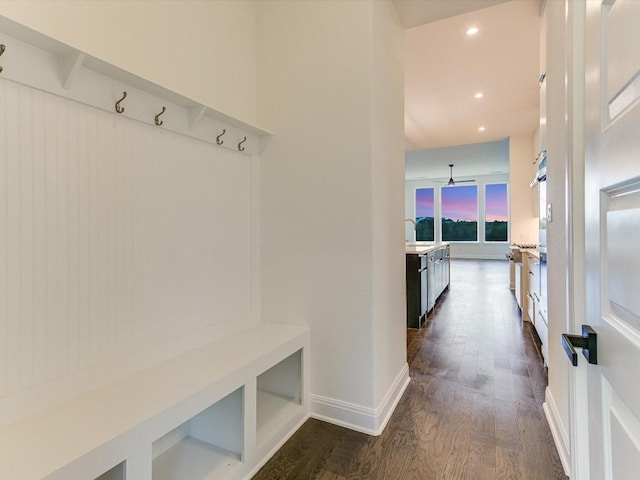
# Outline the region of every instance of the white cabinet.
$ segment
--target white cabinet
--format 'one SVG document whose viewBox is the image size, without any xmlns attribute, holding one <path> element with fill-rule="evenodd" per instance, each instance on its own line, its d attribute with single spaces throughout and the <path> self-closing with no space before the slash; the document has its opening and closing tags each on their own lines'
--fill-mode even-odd
<svg viewBox="0 0 640 480">
<path fill-rule="evenodd" d="M 540 260 L 540 254 L 536 251 L 531 251 L 523 256 L 523 261 L 526 266 L 527 287 L 526 304 L 526 308 L 528 320 L 532 322 L 539 337 L 542 344 L 542 354 L 546 363 L 547 358 L 548 328 L 546 317 L 546 286 L 546 282 L 543 281 L 543 275 L 546 275 L 546 263 Z M 524 309 L 523 311 L 523 320 L 524 318 Z"/>
<path fill-rule="evenodd" d="M 448 288 L 450 279 L 450 247 L 448 244 L 434 250 L 427 255 L 428 281 L 428 311 L 432 310 L 441 294 Z"/>
<path fill-rule="evenodd" d="M 515 288 L 514 292 L 515 296 L 518 306 L 522 311 L 523 308 L 523 298 L 522 293 L 523 289 L 522 282 L 523 275 L 522 277 L 523 267 L 522 262 L 516 262 L 514 267 L 515 271 Z"/>
<path fill-rule="evenodd" d="M 527 294 L 526 296 L 528 320 L 535 324 L 535 319 L 540 298 L 540 262 L 537 252 L 528 252 L 526 256 L 527 284 Z"/>
</svg>

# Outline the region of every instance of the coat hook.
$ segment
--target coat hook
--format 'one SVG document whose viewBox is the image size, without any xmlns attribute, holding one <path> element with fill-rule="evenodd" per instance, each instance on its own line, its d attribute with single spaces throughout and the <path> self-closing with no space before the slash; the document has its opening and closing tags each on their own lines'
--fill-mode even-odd
<svg viewBox="0 0 640 480">
<path fill-rule="evenodd" d="M 2 55 L 5 51 L 6 50 L 6 46 L 4 44 L 0 44 L 0 56 L 2 56 Z"/>
<path fill-rule="evenodd" d="M 238 149 L 239 151 L 243 151 L 246 149 L 241 145 L 246 142 L 247 138 L 246 136 L 245 136 L 242 141 L 241 140 L 238 144 Z"/>
<path fill-rule="evenodd" d="M 123 113 L 125 109 L 119 104 L 127 97 L 127 93 L 125 90 L 123 93 L 123 97 L 115 103 L 115 111 L 118 113 Z"/>
<path fill-rule="evenodd" d="M 221 134 L 216 137 L 216 141 L 217 145 L 221 145 L 225 142 L 220 138 L 226 133 L 226 129 L 223 129 Z"/>
<path fill-rule="evenodd" d="M 155 125 L 159 126 L 163 125 L 163 121 L 158 118 L 166 111 L 166 107 L 164 105 L 161 112 L 155 116 Z"/>
</svg>

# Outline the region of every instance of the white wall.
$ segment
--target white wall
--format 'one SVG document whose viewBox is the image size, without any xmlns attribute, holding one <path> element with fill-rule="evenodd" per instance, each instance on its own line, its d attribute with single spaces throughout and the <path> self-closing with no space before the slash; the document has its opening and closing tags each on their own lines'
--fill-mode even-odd
<svg viewBox="0 0 640 480">
<path fill-rule="evenodd" d="M 392 3 L 367 0 L 344 2 L 322 1 L 244 1 L 92 2 L 28 1 L 0 1 L 0 14 L 179 93 L 252 123 L 258 121 L 276 133 L 260 165 L 240 162 L 245 170 L 230 178 L 212 154 L 198 151 L 190 158 L 190 140 L 183 145 L 185 168 L 175 166 L 176 149 L 161 142 L 150 153 L 132 139 L 133 165 L 146 165 L 150 170 L 139 173 L 144 186 L 122 200 L 125 212 L 146 212 L 134 218 L 122 217 L 130 231 L 113 229 L 137 245 L 135 253 L 116 252 L 113 259 L 130 258 L 129 266 L 144 277 L 136 277 L 134 328 L 119 312 L 127 307 L 105 303 L 106 312 L 95 321 L 97 330 L 114 327 L 117 335 L 103 340 L 116 349 L 125 331 L 141 342 L 147 340 L 163 354 L 174 354 L 206 339 L 205 330 L 215 336 L 220 318 L 252 322 L 261 307 L 253 279 L 263 265 L 264 317 L 267 321 L 310 324 L 313 330 L 312 391 L 318 401 L 364 430 L 377 431 L 407 382 L 404 321 L 404 245 L 402 239 L 403 138 L 402 31 Z M 93 293 L 109 300 L 117 287 L 110 276 Z M 101 187 L 106 202 L 121 186 L 117 179 Z M 129 159 L 117 152 L 99 158 L 106 165 Z M 79 317 L 71 327 L 64 326 L 61 335 L 73 335 L 84 324 Z M 97 209 L 94 221 L 101 226 L 110 212 Z M 217 187 L 210 192 L 189 184 L 209 181 Z M 119 351 L 104 349 L 105 362 L 119 359 Z M 90 136 L 89 150 L 103 153 L 102 144 Z M 80 173 L 70 170 L 56 180 L 82 178 Z M 261 234 L 265 238 L 260 256 L 253 250 Z M 84 386 L 100 379 L 87 370 Z M 194 212 L 207 223 L 190 223 Z M 60 217 L 75 202 L 61 204 Z M 121 265 L 125 260 L 112 263 L 108 256 L 104 267 Z M 255 212 L 257 194 L 261 196 L 261 212 Z M 57 393 L 70 396 L 75 392 L 60 387 Z M 54 401 L 51 392 L 44 392 L 43 401 Z M 186 320 L 177 316 L 184 302 Z M 11 380 L 22 389 L 31 383 Z M 72 157 L 61 150 L 61 163 Z M 158 329 L 146 330 L 156 320 Z M 184 239 L 184 232 L 199 226 Z M 164 212 L 173 214 L 168 224 Z M 144 352 L 142 344 L 131 347 Z M 112 368 L 109 375 L 123 372 Z"/>
<path fill-rule="evenodd" d="M 402 103 L 400 29 L 392 5 L 368 0 L 344 2 L 322 1 L 272 1 L 259 3 L 258 28 L 259 122 L 277 133 L 264 153 L 261 170 L 262 205 L 263 315 L 266 321 L 302 323 L 312 326 L 312 408 L 326 407 L 323 414 L 363 429 L 377 429 L 376 425 L 365 423 L 378 415 L 379 400 L 406 361 L 404 333 L 404 266 L 402 234 Z"/>
<path fill-rule="evenodd" d="M 511 214 L 510 237 L 513 243 L 538 243 L 538 214 L 537 193 L 536 189 L 530 187 L 530 183 L 534 179 L 537 168 L 534 161 L 538 153 L 534 150 L 534 134 L 515 135 L 509 138 L 509 173 Z"/>
<path fill-rule="evenodd" d="M 372 127 L 371 131 L 372 141 L 371 196 L 372 200 L 373 282 L 373 304 L 374 366 L 375 378 L 374 405 L 379 405 L 398 373 L 406 363 L 404 348 L 406 341 L 405 261 L 403 228 L 404 150 L 404 96 L 403 29 L 392 3 L 376 1 L 372 2 Z"/>
<path fill-rule="evenodd" d="M 63 0 L 0 0 L 0 14 L 149 80 L 225 113 L 251 123 L 256 122 L 256 27 L 255 2 L 246 0 L 219 0 L 215 1 L 181 0 L 156 1 L 152 0 L 121 1 L 115 0 L 85 1 Z"/>
<path fill-rule="evenodd" d="M 0 226 L 3 248 L 0 284 L 9 286 L 0 317 L 0 349 L 7 354 L 0 356 L 0 425 L 142 367 L 193 348 L 209 340 L 257 321 L 260 315 L 258 198 L 259 186 L 258 162 L 251 158 L 5 81 L 1 82 L 0 140 Z M 256 76 L 255 5 L 251 2 L 100 2 L 0 2 L 1 14 L 167 87 L 251 121 L 256 115 Z"/>
<path fill-rule="evenodd" d="M 1 254 L 0 285 L 5 285 L 0 312 L 0 349 L 4 352 L 0 360 L 0 425 L 153 363 L 158 362 L 259 320 L 260 304 L 252 281 L 259 273 L 254 259 L 257 250 L 253 184 L 255 162 L 249 157 L 10 82 L 0 81 L 0 173 L 0 241 L 4 247 Z"/>
</svg>

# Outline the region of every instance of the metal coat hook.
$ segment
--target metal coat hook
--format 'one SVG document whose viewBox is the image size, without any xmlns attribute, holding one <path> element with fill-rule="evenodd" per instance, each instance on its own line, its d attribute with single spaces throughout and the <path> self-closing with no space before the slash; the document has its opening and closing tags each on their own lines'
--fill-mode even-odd
<svg viewBox="0 0 640 480">
<path fill-rule="evenodd" d="M 246 136 L 245 136 L 242 141 L 241 140 L 238 144 L 238 149 L 239 151 L 243 151 L 246 149 L 241 145 L 246 142 L 247 138 Z"/>
<path fill-rule="evenodd" d="M 225 142 L 220 138 L 226 133 L 226 129 L 223 129 L 221 134 L 216 137 L 216 141 L 217 145 L 221 145 Z"/>
<path fill-rule="evenodd" d="M 0 57 L 5 52 L 6 48 L 7 47 L 3 44 L 0 44 Z M 2 73 L 3 69 L 3 67 L 4 66 L 0 65 L 0 73 Z"/>
<path fill-rule="evenodd" d="M 119 104 L 127 97 L 127 93 L 125 90 L 123 93 L 123 97 L 115 103 L 115 111 L 118 113 L 123 113 L 125 109 Z"/>
<path fill-rule="evenodd" d="M 155 116 L 155 125 L 159 126 L 163 125 L 163 121 L 159 119 L 160 116 L 165 113 L 166 109 L 167 108 L 163 106 L 161 112 Z"/>
</svg>

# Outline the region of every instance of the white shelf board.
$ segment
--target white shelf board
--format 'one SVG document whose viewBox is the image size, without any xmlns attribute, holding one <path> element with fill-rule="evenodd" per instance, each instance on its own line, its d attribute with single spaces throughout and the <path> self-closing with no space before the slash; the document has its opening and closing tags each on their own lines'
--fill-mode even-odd
<svg viewBox="0 0 640 480">
<path fill-rule="evenodd" d="M 216 109 L 121 68 L 97 57 L 68 45 L 0 15 L 0 43 L 6 43 L 7 50 L 0 63 L 5 67 L 0 77 L 52 94 L 108 111 L 114 112 L 114 100 L 120 99 L 122 91 L 127 90 L 130 96 L 122 103 L 125 108 L 124 116 L 153 125 L 153 115 L 146 111 L 148 104 L 153 106 L 152 114 L 159 113 L 160 106 L 165 105 L 168 113 L 164 116 L 163 129 L 215 144 L 215 138 L 224 128 L 228 133 L 223 147 L 238 150 L 237 144 L 244 136 L 248 137 L 243 145 L 247 155 L 258 152 L 267 145 L 272 134 L 265 129 Z M 146 113 L 142 116 L 136 114 L 133 107 L 137 102 Z M 201 119 L 206 120 L 206 125 L 198 128 Z"/>
<path fill-rule="evenodd" d="M 187 437 L 159 456 L 153 462 L 153 480 L 200 480 L 217 479 L 231 477 L 235 471 L 242 468 L 243 464 L 240 459 L 240 455 L 217 447 L 191 437 Z"/>
<path fill-rule="evenodd" d="M 269 392 L 261 390 L 257 390 L 257 443 L 260 445 L 279 432 L 288 422 L 297 421 L 304 414 L 302 405 L 294 399 Z"/>
</svg>

